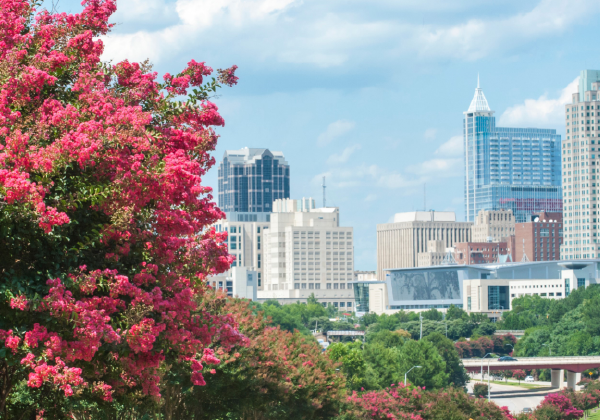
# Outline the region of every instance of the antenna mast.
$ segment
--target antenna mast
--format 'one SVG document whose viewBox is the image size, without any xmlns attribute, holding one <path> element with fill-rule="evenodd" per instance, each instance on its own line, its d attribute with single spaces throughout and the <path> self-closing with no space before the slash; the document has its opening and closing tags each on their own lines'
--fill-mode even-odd
<svg viewBox="0 0 600 420">
<path fill-rule="evenodd" d="M 523 239 L 523 255 L 521 261 L 522 262 L 528 262 L 529 260 L 525 252 L 525 239 Z"/>
<path fill-rule="evenodd" d="M 424 209 L 425 213 L 427 211 L 426 200 L 426 183 L 424 183 Z"/>
<path fill-rule="evenodd" d="M 323 182 L 322 186 L 323 192 L 323 206 L 325 209 L 326 205 L 326 184 L 325 180 L 326 178 L 327 177 L 323 176 Z"/>
</svg>

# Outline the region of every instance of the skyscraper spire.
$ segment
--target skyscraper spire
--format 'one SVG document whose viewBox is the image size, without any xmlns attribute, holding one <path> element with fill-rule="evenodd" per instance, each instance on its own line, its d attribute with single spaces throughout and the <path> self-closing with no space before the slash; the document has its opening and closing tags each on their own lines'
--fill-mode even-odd
<svg viewBox="0 0 600 420">
<path fill-rule="evenodd" d="M 491 111 L 491 110 L 480 86 L 479 73 L 478 75 L 477 82 L 477 86 L 474 97 L 471 103 L 467 112 L 471 113 L 474 112 L 487 111 Z"/>
</svg>

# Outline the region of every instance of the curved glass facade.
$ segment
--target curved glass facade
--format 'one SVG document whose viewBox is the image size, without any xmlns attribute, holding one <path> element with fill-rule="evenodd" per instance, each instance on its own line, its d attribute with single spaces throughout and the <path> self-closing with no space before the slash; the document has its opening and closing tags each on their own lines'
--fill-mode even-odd
<svg viewBox="0 0 600 420">
<path fill-rule="evenodd" d="M 561 136 L 553 129 L 519 128 L 496 127 L 492 110 L 465 112 L 464 125 L 465 173 L 465 210 L 466 220 L 473 222 L 480 210 L 491 210 L 512 209 L 517 223 L 529 221 L 532 213 L 541 211 L 562 212 L 561 163 Z"/>
<path fill-rule="evenodd" d="M 355 305 L 355 311 L 363 313 L 369 313 L 369 283 L 354 283 L 353 287 L 354 291 Z"/>
</svg>

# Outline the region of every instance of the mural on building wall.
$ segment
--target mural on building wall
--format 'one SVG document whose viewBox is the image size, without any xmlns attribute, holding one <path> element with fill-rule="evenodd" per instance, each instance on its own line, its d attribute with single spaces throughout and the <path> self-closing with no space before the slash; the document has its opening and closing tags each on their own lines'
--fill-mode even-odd
<svg viewBox="0 0 600 420">
<path fill-rule="evenodd" d="M 460 286 L 457 270 L 435 270 L 430 272 L 424 271 L 416 271 L 412 272 L 408 271 L 394 272 L 391 273 L 391 283 L 393 301 L 431 300 L 448 299 L 461 299 Z"/>
</svg>

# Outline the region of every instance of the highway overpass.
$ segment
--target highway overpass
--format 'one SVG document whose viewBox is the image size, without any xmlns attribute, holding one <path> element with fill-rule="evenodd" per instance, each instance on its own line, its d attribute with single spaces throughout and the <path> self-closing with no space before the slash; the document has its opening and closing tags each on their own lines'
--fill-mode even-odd
<svg viewBox="0 0 600 420">
<path fill-rule="evenodd" d="M 567 371 L 567 386 L 574 389 L 576 383 L 580 381 L 582 372 L 588 369 L 600 367 L 600 356 L 575 356 L 571 357 L 559 356 L 554 357 L 517 357 L 515 361 L 500 361 L 496 358 L 474 359 L 461 359 L 466 370 L 473 373 L 481 372 L 483 365 L 483 370 L 487 371 L 489 365 L 489 371 L 511 370 L 522 369 L 551 369 L 552 377 L 552 387 L 563 388 L 564 369 Z"/>
</svg>

